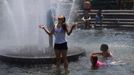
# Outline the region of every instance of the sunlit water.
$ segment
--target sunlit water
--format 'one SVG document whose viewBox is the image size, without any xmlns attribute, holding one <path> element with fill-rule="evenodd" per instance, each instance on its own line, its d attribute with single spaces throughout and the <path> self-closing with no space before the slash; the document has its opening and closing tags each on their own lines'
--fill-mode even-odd
<svg viewBox="0 0 134 75">
<path fill-rule="evenodd" d="M 77 62 L 71 62 L 69 63 L 69 67 L 70 73 L 67 75 L 133 75 L 134 73 L 134 54 L 133 56 L 134 50 L 134 46 L 133 48 L 134 42 L 134 34 L 133 32 L 134 30 L 126 29 L 107 29 L 103 28 L 105 29 L 100 29 L 82 30 L 75 30 L 72 34 L 72 35 L 68 37 L 68 43 L 69 47 L 74 46 L 78 46 L 84 48 L 85 48 L 86 52 L 86 56 L 82 57 L 81 56 Z M 0 62 L 0 75 L 64 75 L 62 74 L 57 74 L 55 70 L 57 70 L 56 69 L 55 65 L 34 65 L 30 67 L 23 67 L 12 65 L 8 65 L 2 62 Z M 90 69 L 91 63 L 90 65 L 89 57 L 90 53 L 99 51 L 100 45 L 103 43 L 105 43 L 109 45 L 109 50 L 112 52 L 114 57 L 117 61 L 121 61 L 126 64 L 119 64 L 115 66 L 111 66 L 96 70 L 92 70 Z M 63 69 L 63 65 L 61 65 L 61 71 L 65 71 Z"/>
</svg>

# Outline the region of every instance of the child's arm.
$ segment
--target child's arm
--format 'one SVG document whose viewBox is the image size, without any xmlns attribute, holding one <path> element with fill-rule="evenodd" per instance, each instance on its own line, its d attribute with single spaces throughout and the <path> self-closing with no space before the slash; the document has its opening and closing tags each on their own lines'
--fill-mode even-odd
<svg viewBox="0 0 134 75">
<path fill-rule="evenodd" d="M 86 20 L 91 20 L 91 16 L 88 16 L 90 17 Z"/>
<path fill-rule="evenodd" d="M 82 20 L 85 21 L 84 17 L 82 17 Z"/>
<path fill-rule="evenodd" d="M 97 53 L 92 53 L 92 55 L 102 55 L 102 53 L 100 52 L 95 52 Z"/>
<path fill-rule="evenodd" d="M 110 57 L 113 57 L 112 53 L 110 52 L 109 51 Z"/>
</svg>

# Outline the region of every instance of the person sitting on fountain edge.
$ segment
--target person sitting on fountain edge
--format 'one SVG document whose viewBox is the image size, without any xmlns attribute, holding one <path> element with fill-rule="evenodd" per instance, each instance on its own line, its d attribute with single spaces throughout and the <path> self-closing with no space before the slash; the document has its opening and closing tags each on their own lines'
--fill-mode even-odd
<svg viewBox="0 0 134 75">
<path fill-rule="evenodd" d="M 40 28 L 44 29 L 45 32 L 49 35 L 54 35 L 55 37 L 55 41 L 54 48 L 56 56 L 56 62 L 57 70 L 61 69 L 60 68 L 60 64 L 61 56 L 62 56 L 64 64 L 64 68 L 65 72 L 66 73 L 70 72 L 68 71 L 68 67 L 67 52 L 68 48 L 66 38 L 65 39 L 66 34 L 69 35 L 71 34 L 76 25 L 77 24 L 71 25 L 73 26 L 68 26 L 66 23 L 66 18 L 63 16 L 59 16 L 58 18 L 58 22 L 53 28 L 51 31 L 48 31 L 48 29 L 42 25 L 39 25 Z M 69 29 L 70 27 L 70 31 Z"/>
<path fill-rule="evenodd" d="M 107 44 L 102 44 L 100 48 L 101 52 L 96 52 L 91 54 L 94 55 L 99 55 L 103 57 L 101 58 L 107 59 L 112 58 L 112 53 L 107 49 L 109 49 Z"/>
</svg>

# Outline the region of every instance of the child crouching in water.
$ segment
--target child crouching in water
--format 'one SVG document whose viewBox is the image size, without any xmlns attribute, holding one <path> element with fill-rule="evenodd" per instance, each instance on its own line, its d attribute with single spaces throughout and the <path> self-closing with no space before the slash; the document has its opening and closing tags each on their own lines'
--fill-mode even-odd
<svg viewBox="0 0 134 75">
<path fill-rule="evenodd" d="M 98 60 L 98 57 L 95 55 L 91 55 L 90 59 L 91 63 L 91 69 L 93 69 L 94 70 L 107 65 L 105 64 L 107 63 L 104 63 Z"/>
<path fill-rule="evenodd" d="M 107 44 L 102 44 L 100 48 L 100 50 L 101 52 L 92 53 L 92 55 L 96 55 L 103 56 L 101 57 L 105 59 L 112 58 L 112 54 L 109 50 L 109 48 Z"/>
<path fill-rule="evenodd" d="M 107 64 L 108 63 L 104 61 L 109 60 L 109 58 L 112 58 L 112 53 L 107 49 L 109 49 L 107 44 L 102 44 L 100 48 L 101 52 L 92 53 L 90 57 L 91 65 L 92 63 L 91 69 L 98 69 L 100 67 L 106 66 Z M 102 59 L 98 59 L 98 56 L 102 56 Z"/>
</svg>

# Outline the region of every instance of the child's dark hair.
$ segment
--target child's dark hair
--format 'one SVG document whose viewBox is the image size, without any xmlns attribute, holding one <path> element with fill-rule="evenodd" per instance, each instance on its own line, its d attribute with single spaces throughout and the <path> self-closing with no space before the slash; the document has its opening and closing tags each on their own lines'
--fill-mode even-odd
<svg viewBox="0 0 134 75">
<path fill-rule="evenodd" d="M 102 10 L 100 8 L 97 12 L 97 15 L 101 16 L 102 12 Z"/>
<path fill-rule="evenodd" d="M 107 51 L 108 49 L 108 45 L 106 44 L 102 44 L 100 48 L 101 51 Z"/>
</svg>

